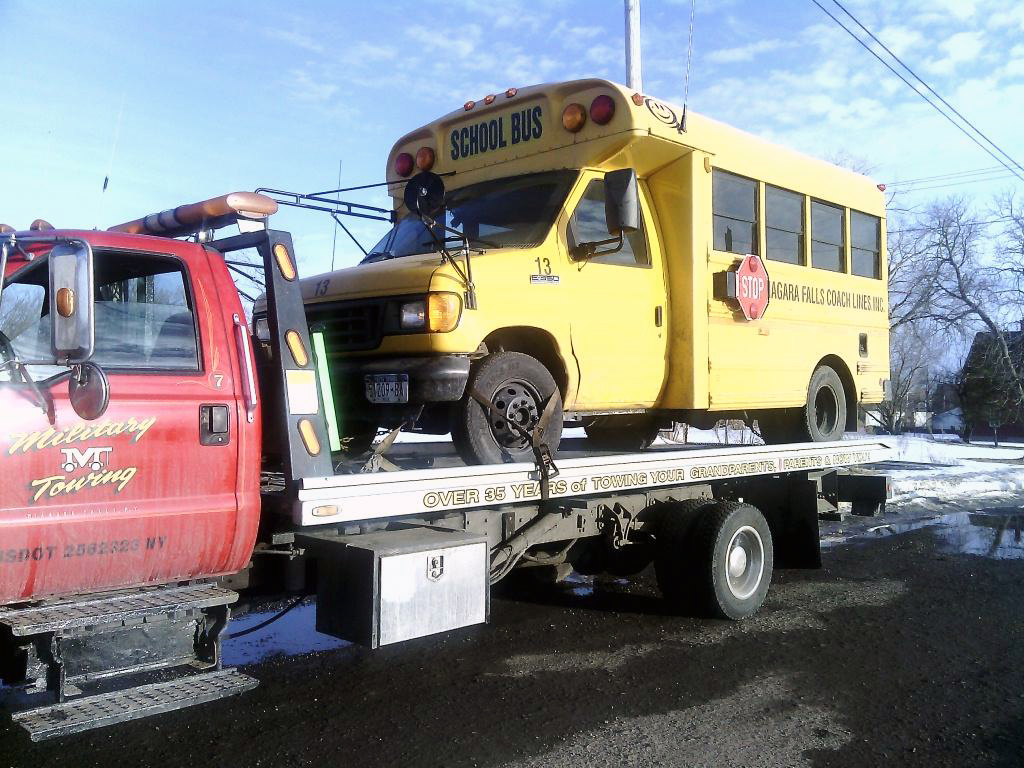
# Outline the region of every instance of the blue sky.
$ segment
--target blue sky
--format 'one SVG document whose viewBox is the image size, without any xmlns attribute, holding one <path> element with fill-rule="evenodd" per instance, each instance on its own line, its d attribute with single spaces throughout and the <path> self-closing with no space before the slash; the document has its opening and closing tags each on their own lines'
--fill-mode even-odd
<svg viewBox="0 0 1024 768">
<path fill-rule="evenodd" d="M 0 220 L 20 228 L 41 216 L 60 226 L 104 226 L 229 191 L 268 186 L 305 192 L 332 188 L 341 162 L 343 185 L 380 181 L 389 148 L 396 137 L 473 99 L 510 87 L 593 75 L 625 80 L 622 0 L 417 0 L 413 2 L 151 2 L 0 0 L 0 26 L 6 38 L 0 58 L 0 91 L 6 99 L 0 130 L 4 183 L 0 193 Z M 851 157 L 879 181 L 888 182 L 993 166 L 995 162 L 950 126 L 807 0 L 697 0 L 690 108 L 826 160 Z M 1024 164 L 1024 4 L 1016 0 L 849 0 L 848 8 L 1008 153 Z M 665 100 L 682 102 L 690 1 L 642 0 L 644 91 Z M 334 225 L 316 213 L 286 212 L 276 225 L 293 231 L 306 275 L 329 267 Z M 903 204 L 959 192 L 977 197 L 981 206 L 1009 181 L 998 179 L 904 195 Z M 339 233 L 337 265 L 355 263 L 356 249 Z M 357 223 L 353 229 L 372 242 L 382 231 L 378 225 Z M 357 200 L 384 205 L 384 196 L 371 194 Z M 110 187 L 100 194 L 109 169 Z"/>
</svg>

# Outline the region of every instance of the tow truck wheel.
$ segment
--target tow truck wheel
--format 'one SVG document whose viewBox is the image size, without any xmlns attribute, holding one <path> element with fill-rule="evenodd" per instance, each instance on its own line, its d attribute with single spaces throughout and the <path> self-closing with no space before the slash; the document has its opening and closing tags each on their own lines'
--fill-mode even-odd
<svg viewBox="0 0 1024 768">
<path fill-rule="evenodd" d="M 530 441 L 512 423 L 532 433 L 550 398 L 555 398 L 554 409 L 548 424 L 545 441 L 553 455 L 560 439 L 563 419 L 561 397 L 553 378 L 544 365 L 531 356 L 516 352 L 498 352 L 484 358 L 474 365 L 465 394 L 455 409 L 452 437 L 457 451 L 466 464 L 494 464 L 535 460 Z M 474 389 L 494 406 L 497 413 L 478 402 L 470 394 Z"/>
<path fill-rule="evenodd" d="M 732 502 L 719 502 L 698 511 L 699 515 L 683 539 L 673 538 L 671 531 L 661 545 L 675 549 L 675 557 L 668 561 L 661 559 L 662 567 L 657 570 L 658 582 L 667 599 L 679 606 L 709 617 L 741 620 L 754 614 L 762 605 L 769 589 L 773 571 L 773 548 L 770 530 L 762 513 L 750 504 Z"/>
<path fill-rule="evenodd" d="M 584 423 L 584 428 L 589 442 L 597 449 L 630 452 L 643 450 L 649 447 L 657 437 L 659 430 L 659 422 L 651 414 L 625 414 L 615 415 L 597 416 Z"/>
</svg>

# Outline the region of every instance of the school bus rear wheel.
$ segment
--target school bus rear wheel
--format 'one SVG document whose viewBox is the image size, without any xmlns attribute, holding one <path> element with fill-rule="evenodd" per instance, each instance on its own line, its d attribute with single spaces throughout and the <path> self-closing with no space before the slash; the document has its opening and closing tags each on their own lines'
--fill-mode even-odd
<svg viewBox="0 0 1024 768">
<path fill-rule="evenodd" d="M 808 386 L 805 406 L 801 408 L 783 409 L 761 412 L 757 418 L 761 436 L 767 444 L 810 441 L 819 442 L 840 440 L 846 427 L 847 415 L 846 393 L 839 375 L 832 367 L 822 365 L 815 369 Z"/>
<path fill-rule="evenodd" d="M 534 456 L 530 441 L 524 433 L 533 433 L 550 398 L 555 398 L 554 409 L 547 426 L 545 441 L 552 452 L 556 449 L 561 435 L 563 419 L 561 397 L 551 373 L 536 359 L 520 352 L 497 352 L 475 363 L 471 372 L 466 394 L 456 407 L 451 434 L 457 451 L 466 464 L 491 464 L 534 460 Z M 474 390 L 494 406 L 485 408 L 470 395 Z"/>
</svg>

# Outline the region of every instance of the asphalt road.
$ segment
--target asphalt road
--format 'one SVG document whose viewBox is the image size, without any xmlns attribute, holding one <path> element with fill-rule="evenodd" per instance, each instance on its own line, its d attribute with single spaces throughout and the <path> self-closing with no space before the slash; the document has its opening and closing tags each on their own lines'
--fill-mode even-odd
<svg viewBox="0 0 1024 768">
<path fill-rule="evenodd" d="M 577 580 L 545 587 L 512 588 L 493 598 L 491 624 L 373 652 L 352 647 L 276 658 L 244 668 L 262 684 L 246 696 L 43 744 L 33 744 L 8 722 L 0 726 L 0 766 L 298 766 L 302 765 L 531 767 L 710 766 L 1024 766 L 1024 544 L 1018 539 L 1022 498 L 976 516 L 938 502 L 889 519 L 898 527 L 867 532 L 877 521 L 827 526 L 823 570 L 780 572 L 760 615 L 741 624 L 665 615 L 649 573 L 632 580 Z M 956 512 L 932 527 L 901 531 L 916 516 Z"/>
</svg>

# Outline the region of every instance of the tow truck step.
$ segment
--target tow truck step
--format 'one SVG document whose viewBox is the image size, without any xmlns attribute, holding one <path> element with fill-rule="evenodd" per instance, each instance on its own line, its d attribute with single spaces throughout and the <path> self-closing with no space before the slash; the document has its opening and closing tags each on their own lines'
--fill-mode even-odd
<svg viewBox="0 0 1024 768">
<path fill-rule="evenodd" d="M 9 626 L 14 636 L 24 637 L 50 632 L 60 632 L 121 622 L 132 618 L 206 608 L 234 603 L 238 597 L 236 592 L 208 583 L 203 583 L 176 587 L 160 587 L 149 590 L 118 594 L 95 599 L 53 603 L 39 607 L 0 609 L 0 623 Z"/>
<path fill-rule="evenodd" d="M 28 731 L 32 741 L 40 741 L 200 704 L 243 693 L 256 687 L 259 681 L 232 668 L 185 677 L 170 681 L 150 684 L 119 691 L 91 696 L 45 707 L 15 713 L 11 718 Z"/>
</svg>

